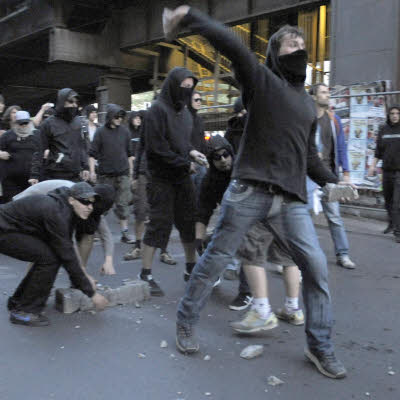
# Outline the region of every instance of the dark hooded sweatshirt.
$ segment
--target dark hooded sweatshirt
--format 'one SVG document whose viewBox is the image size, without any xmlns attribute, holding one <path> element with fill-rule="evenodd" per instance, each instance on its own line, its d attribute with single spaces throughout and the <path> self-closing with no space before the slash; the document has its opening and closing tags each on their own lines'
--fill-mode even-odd
<svg viewBox="0 0 400 400">
<path fill-rule="evenodd" d="M 278 53 L 279 43 L 276 37 L 272 36 L 270 40 L 267 55 L 267 66 L 260 64 L 253 53 L 231 32 L 223 25 L 211 19 L 206 15 L 192 7 L 182 21 L 182 26 L 200 34 L 209 40 L 214 47 L 232 61 L 236 76 L 242 88 L 244 106 L 248 110 L 247 121 L 234 167 L 232 177 L 273 184 L 306 203 L 306 174 L 322 186 L 328 182 L 337 183 L 337 177 L 324 167 L 318 156 L 315 144 L 316 114 L 312 98 L 305 91 L 304 84 L 290 84 L 279 67 Z"/>
<path fill-rule="evenodd" d="M 128 120 L 128 124 L 129 130 L 131 134 L 132 150 L 134 155 L 135 154 L 136 155 L 141 135 L 143 128 L 143 119 L 141 113 L 138 111 L 132 111 L 129 113 Z M 137 117 L 137 116 L 141 117 L 142 122 L 140 126 L 136 128 L 133 124 L 133 119 Z"/>
<path fill-rule="evenodd" d="M 177 67 L 169 72 L 166 79 L 163 84 L 160 95 L 149 110 L 146 117 L 145 132 L 145 146 L 149 176 L 153 179 L 165 180 L 171 183 L 179 183 L 189 176 L 190 164 L 190 157 L 189 152 L 194 149 L 191 143 L 191 134 L 193 126 L 192 116 L 186 105 L 188 104 L 191 98 L 191 93 L 187 93 L 186 102 L 182 93 L 183 91 L 180 85 L 184 79 L 189 77 L 193 78 L 195 85 L 198 81 L 188 69 Z"/>
<path fill-rule="evenodd" d="M 381 126 L 378 135 L 375 153 L 375 157 L 383 160 L 383 170 L 390 171 L 400 171 L 400 123 L 392 124 L 390 121 L 389 114 L 391 110 L 396 109 L 400 111 L 400 106 L 394 106 L 389 108 L 387 116 L 387 122 Z"/>
<path fill-rule="evenodd" d="M 138 144 L 136 148 L 134 166 L 133 177 L 135 180 L 138 179 L 139 175 L 147 175 L 147 165 L 145 149 L 145 134 L 146 130 L 145 129 L 147 110 L 142 110 L 139 112 L 142 120 L 141 128 L 140 137 Z"/>
<path fill-rule="evenodd" d="M 113 118 L 123 110 L 120 106 L 113 104 L 109 104 L 107 107 L 106 121 L 105 125 L 97 129 L 90 147 L 89 156 L 94 158 L 99 162 L 98 171 L 99 175 L 118 176 L 129 175 L 129 163 L 128 158 L 134 155 L 132 150 L 131 141 L 131 135 L 128 129 L 121 125 L 115 128 L 111 128 L 111 122 Z"/>
<path fill-rule="evenodd" d="M 194 149 L 206 155 L 207 149 L 207 143 L 205 139 L 204 132 L 205 128 L 204 127 L 204 123 L 202 119 L 198 114 L 198 110 L 192 108 L 191 103 L 188 106 L 188 108 L 191 113 L 193 120 L 193 127 L 191 135 L 191 143 Z"/>
<path fill-rule="evenodd" d="M 247 116 L 247 113 L 241 117 L 235 116 L 231 117 L 228 121 L 228 126 L 224 137 L 232 146 L 235 153 L 237 153 L 239 149 L 240 142 L 242 137 Z"/>
<path fill-rule="evenodd" d="M 51 177 L 53 172 L 56 172 L 58 176 L 65 174 L 65 178 L 78 175 L 82 170 L 88 170 L 88 164 L 86 146 L 86 139 L 82 132 L 82 124 L 79 116 L 71 117 L 64 105 L 65 102 L 71 94 L 76 94 L 72 89 L 66 88 L 58 92 L 56 108 L 56 114 L 46 119 L 40 126 L 42 147 L 43 151 L 49 148 L 50 152 L 45 165 L 44 174 Z M 43 157 L 37 157 L 37 162 L 41 162 Z M 41 167 L 35 166 L 35 169 L 39 171 Z"/>
<path fill-rule="evenodd" d="M 227 171 L 220 171 L 215 168 L 212 158 L 213 153 L 224 148 L 234 157 L 234 153 L 232 147 L 226 139 L 221 136 L 217 135 L 211 138 L 208 143 L 209 151 L 207 155 L 209 163 L 209 168 L 201 183 L 198 198 L 198 210 L 197 221 L 207 225 L 217 205 L 221 203 L 222 198 L 229 184 L 231 177 L 231 170 Z"/>
<path fill-rule="evenodd" d="M 0 234 L 15 233 L 21 233 L 37 237 L 49 245 L 59 259 L 61 264 L 67 271 L 74 286 L 78 288 L 83 292 L 90 297 L 93 296 L 94 292 L 89 280 L 83 272 L 74 249 L 72 238 L 72 234 L 78 219 L 71 206 L 68 202 L 69 192 L 68 188 L 63 187 L 54 191 L 47 195 L 35 195 L 26 197 L 6 204 L 0 207 Z"/>
<path fill-rule="evenodd" d="M 11 181 L 21 186 L 28 185 L 28 180 L 40 175 L 39 171 L 32 170 L 32 163 L 33 155 L 41 151 L 41 142 L 39 132 L 31 126 L 32 134 L 26 137 L 20 137 L 11 129 L 3 134 L 0 139 L 0 151 L 7 151 L 12 157 L 8 160 L 2 160 L 0 164 L 2 179 Z"/>
</svg>

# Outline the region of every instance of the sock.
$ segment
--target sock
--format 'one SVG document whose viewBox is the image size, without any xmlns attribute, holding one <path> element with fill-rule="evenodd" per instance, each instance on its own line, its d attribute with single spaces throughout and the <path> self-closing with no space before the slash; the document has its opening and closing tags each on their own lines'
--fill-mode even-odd
<svg viewBox="0 0 400 400">
<path fill-rule="evenodd" d="M 140 275 L 142 277 L 148 277 L 146 276 L 151 275 L 151 269 L 144 269 L 142 268 Z"/>
<path fill-rule="evenodd" d="M 141 240 L 136 240 L 135 245 L 135 247 L 140 249 L 141 247 Z"/>
<path fill-rule="evenodd" d="M 195 265 L 195 263 L 186 263 L 186 272 L 188 272 L 190 274 L 192 271 Z"/>
<path fill-rule="evenodd" d="M 264 319 L 268 318 L 270 313 L 271 313 L 271 307 L 268 298 L 254 298 L 253 301 L 252 306 L 251 308 L 257 311 L 260 316 Z"/>
<path fill-rule="evenodd" d="M 161 254 L 167 253 L 167 252 L 166 248 L 161 248 L 160 251 Z"/>
<path fill-rule="evenodd" d="M 290 298 L 292 297 L 285 297 L 285 308 L 288 310 L 296 310 L 299 308 L 298 301 L 298 297 Z"/>
</svg>

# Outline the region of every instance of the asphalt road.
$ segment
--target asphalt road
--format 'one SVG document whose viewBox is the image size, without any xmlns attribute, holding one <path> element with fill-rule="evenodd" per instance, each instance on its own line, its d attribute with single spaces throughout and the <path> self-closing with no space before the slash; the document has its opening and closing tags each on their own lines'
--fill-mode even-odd
<svg viewBox="0 0 400 400">
<path fill-rule="evenodd" d="M 86 312 L 63 316 L 54 309 L 54 297 L 50 298 L 46 311 L 52 323 L 48 328 L 30 328 L 9 324 L 6 302 L 26 270 L 26 264 L 0 255 L 0 400 L 43 400 L 47 399 L 70 400 L 80 399 L 107 400 L 111 399 L 188 400 L 212 399 L 225 400 L 253 399 L 312 400 L 383 399 L 400 399 L 399 315 L 400 247 L 391 238 L 378 234 L 383 223 L 369 221 L 369 230 L 361 229 L 357 220 L 347 219 L 352 257 L 359 265 L 353 272 L 336 267 L 329 232 L 324 228 L 318 229 L 321 244 L 328 257 L 330 274 L 330 285 L 335 315 L 334 341 L 337 353 L 348 369 L 348 378 L 338 381 L 323 377 L 304 359 L 303 350 L 305 340 L 304 329 L 281 322 L 278 328 L 258 337 L 246 337 L 234 335 L 229 327 L 229 322 L 240 317 L 241 313 L 228 310 L 227 306 L 236 294 L 237 282 L 225 281 L 214 292 L 197 329 L 202 350 L 194 356 L 182 356 L 175 348 L 175 322 L 176 302 L 183 292 L 183 252 L 174 231 L 169 248 L 179 262 L 177 266 L 168 266 L 157 261 L 152 272 L 167 294 L 162 298 L 153 298 L 138 308 L 133 305 L 111 308 L 101 313 L 91 314 Z M 97 244 L 89 264 L 89 270 L 103 285 L 120 286 L 123 279 L 135 277 L 140 269 L 140 261 L 122 262 L 122 256 L 130 247 L 119 242 L 117 225 L 113 222 L 116 245 L 116 277 L 100 277 L 98 273 L 102 256 L 101 246 Z M 274 307 L 280 307 L 283 299 L 283 284 L 280 276 L 270 273 L 270 300 Z M 252 360 L 245 360 L 239 357 L 241 350 L 249 344 L 264 344 L 264 354 Z M 269 386 L 266 379 L 273 374 L 284 382 L 281 386 Z M 55 287 L 67 287 L 68 280 L 65 272 L 61 272 Z M 169 346 L 161 349 L 160 342 L 166 340 Z M 211 360 L 203 360 L 207 354 Z"/>
</svg>

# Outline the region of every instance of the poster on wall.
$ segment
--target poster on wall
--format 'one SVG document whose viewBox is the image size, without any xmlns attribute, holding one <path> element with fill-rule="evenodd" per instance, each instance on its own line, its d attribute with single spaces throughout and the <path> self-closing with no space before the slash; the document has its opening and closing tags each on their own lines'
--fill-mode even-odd
<svg viewBox="0 0 400 400">
<path fill-rule="evenodd" d="M 390 81 L 378 81 L 370 84 L 356 85 L 346 87 L 342 86 L 337 86 L 332 90 L 331 95 L 335 97 L 331 99 L 331 107 L 341 119 L 348 150 L 348 157 L 351 181 L 360 187 L 381 190 L 382 182 L 382 172 L 378 163 L 377 174 L 372 177 L 368 177 L 368 170 L 373 161 L 374 157 L 377 137 L 379 128 L 386 120 L 386 100 L 384 95 L 376 94 L 390 90 Z M 351 97 L 344 97 L 349 94 Z"/>
</svg>

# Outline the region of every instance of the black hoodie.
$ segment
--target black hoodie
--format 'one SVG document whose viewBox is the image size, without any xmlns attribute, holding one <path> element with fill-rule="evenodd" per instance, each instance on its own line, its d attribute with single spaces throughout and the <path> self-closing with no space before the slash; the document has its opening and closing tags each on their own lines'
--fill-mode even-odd
<svg viewBox="0 0 400 400">
<path fill-rule="evenodd" d="M 392 171 L 400 171 L 400 123 L 392 124 L 390 121 L 389 115 L 391 110 L 396 109 L 400 111 L 400 106 L 391 106 L 388 111 L 386 123 L 380 127 L 377 140 L 375 153 L 375 157 L 383 160 L 383 170 Z"/>
<path fill-rule="evenodd" d="M 193 127 L 191 135 L 191 143 L 194 149 L 204 154 L 206 153 L 207 149 L 207 143 L 205 139 L 204 132 L 204 123 L 202 119 L 198 114 L 198 110 L 193 108 L 190 103 L 188 106 L 188 108 L 191 113 L 193 120 Z"/>
<path fill-rule="evenodd" d="M 267 54 L 267 63 L 271 68 L 259 63 L 254 54 L 231 32 L 227 28 L 196 9 L 190 8 L 189 12 L 182 21 L 182 26 L 196 32 L 207 38 L 214 47 L 232 61 L 237 79 L 242 87 L 244 105 L 248 112 L 246 125 L 235 162 L 232 178 L 246 179 L 278 185 L 282 190 L 295 196 L 303 202 L 307 202 L 306 187 L 306 174 L 322 186 L 328 182 L 337 183 L 337 177 L 324 167 L 318 156 L 315 144 L 316 114 L 312 98 L 307 94 L 303 86 L 290 84 L 279 69 L 277 49 L 279 45 L 276 36 L 271 37 Z"/>
<path fill-rule="evenodd" d="M 224 138 L 231 144 L 233 148 L 235 153 L 237 153 L 239 149 L 240 143 L 243 133 L 247 116 L 246 114 L 240 117 L 236 116 L 231 117 L 228 121 L 228 126 Z"/>
<path fill-rule="evenodd" d="M 99 162 L 98 171 L 100 175 L 116 176 L 129 175 L 129 163 L 128 158 L 134 155 L 132 151 L 130 133 L 126 127 L 121 125 L 112 129 L 110 125 L 113 118 L 120 113 L 124 113 L 124 110 L 120 106 L 113 104 L 108 104 L 107 107 L 106 121 L 105 125 L 97 129 L 90 147 L 89 156 L 94 158 Z"/>
<path fill-rule="evenodd" d="M 147 175 L 147 165 L 145 149 L 145 134 L 146 130 L 145 129 L 147 110 L 140 110 L 139 113 L 142 121 L 141 125 L 141 129 L 140 136 L 138 144 L 136 148 L 134 164 L 134 168 L 133 175 L 134 179 L 138 179 L 139 175 Z"/>
<path fill-rule="evenodd" d="M 146 116 L 145 133 L 145 144 L 148 172 L 151 178 L 159 179 L 174 183 L 178 183 L 189 176 L 190 164 L 190 157 L 189 152 L 194 149 L 191 143 L 191 134 L 193 126 L 192 116 L 183 101 L 181 83 L 185 78 L 192 77 L 196 86 L 197 80 L 188 69 L 177 67 L 170 71 L 163 84 L 160 95 L 149 110 Z M 191 98 L 192 89 L 186 98 L 188 104 Z"/>
<path fill-rule="evenodd" d="M 135 154 L 136 155 L 141 135 L 141 133 L 143 129 L 143 119 L 141 113 L 138 111 L 131 111 L 128 116 L 128 124 L 129 130 L 131 134 L 131 138 L 133 154 Z M 133 119 L 134 119 L 139 116 L 141 119 L 141 124 L 138 128 L 133 125 Z"/>
<path fill-rule="evenodd" d="M 21 233 L 37 237 L 47 243 L 57 256 L 69 275 L 72 283 L 90 297 L 95 293 L 88 279 L 82 270 L 73 245 L 72 234 L 78 219 L 72 207 L 68 202 L 69 192 L 68 188 L 64 187 L 54 191 L 47 195 L 38 195 L 28 196 L 1 206 L 0 207 L 0 234 L 15 233 Z"/>
<path fill-rule="evenodd" d="M 221 203 L 222 198 L 229 184 L 231 177 L 231 170 L 227 171 L 221 171 L 215 168 L 212 157 L 213 153 L 224 148 L 234 157 L 234 153 L 232 147 L 226 139 L 219 135 L 211 137 L 208 143 L 209 150 L 207 154 L 208 161 L 210 166 L 200 185 L 198 200 L 198 210 L 197 221 L 207 225 L 217 205 Z"/>
<path fill-rule="evenodd" d="M 42 150 L 43 151 L 49 148 L 50 152 L 45 165 L 44 174 L 51 178 L 53 171 L 60 175 L 64 173 L 67 180 L 70 177 L 78 175 L 83 170 L 88 170 L 86 146 L 86 139 L 82 133 L 82 125 L 80 117 L 76 116 L 71 121 L 65 113 L 64 102 L 72 95 L 76 94 L 72 89 L 67 88 L 59 90 L 58 94 L 56 108 L 56 114 L 46 119 L 40 126 Z M 37 162 L 41 162 L 43 157 L 36 157 Z M 40 170 L 40 166 L 35 166 L 35 170 Z"/>
</svg>

